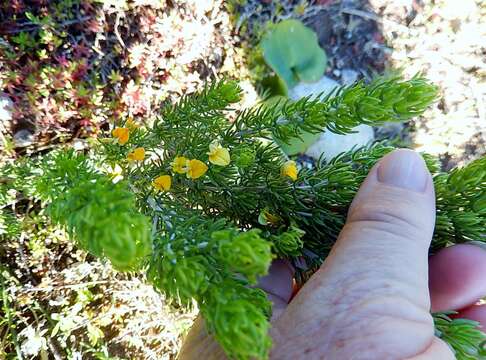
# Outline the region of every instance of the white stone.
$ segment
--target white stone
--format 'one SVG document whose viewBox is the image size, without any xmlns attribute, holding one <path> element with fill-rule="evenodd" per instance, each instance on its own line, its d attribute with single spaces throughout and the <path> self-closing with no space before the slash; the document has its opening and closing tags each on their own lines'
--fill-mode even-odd
<svg viewBox="0 0 486 360">
<path fill-rule="evenodd" d="M 258 98 L 259 100 L 258 94 L 251 82 L 248 80 L 243 80 L 239 82 L 239 85 L 242 91 L 241 108 L 246 109 L 244 108 L 249 108 L 253 106 L 258 103 Z"/>
<path fill-rule="evenodd" d="M 444 2 L 440 11 L 440 16 L 446 19 L 451 20 L 457 19 L 460 20 L 465 20 L 470 17 L 474 16 L 474 14 L 478 12 L 477 6 L 474 0 L 449 0 Z"/>
<path fill-rule="evenodd" d="M 373 127 L 366 125 L 360 125 L 354 129 L 355 133 L 343 135 L 335 134 L 329 131 L 323 132 L 318 140 L 308 148 L 305 154 L 317 159 L 323 155 L 324 159 L 328 160 L 343 152 L 347 151 L 355 147 L 363 146 L 368 144 L 374 140 L 374 136 Z M 324 76 L 318 81 L 314 83 L 301 83 L 289 90 L 289 97 L 295 101 L 306 96 L 317 97 L 321 92 L 324 96 L 340 85 L 334 80 Z"/>
<path fill-rule="evenodd" d="M 321 79 L 314 83 L 300 83 L 290 89 L 288 95 L 291 99 L 295 101 L 307 96 L 311 96 L 312 98 L 316 98 L 319 94 L 323 93 L 325 95 L 327 94 L 337 87 L 339 87 L 339 83 L 332 79 L 325 76 L 321 78 Z"/>
<path fill-rule="evenodd" d="M 324 159 L 329 160 L 341 153 L 350 150 L 354 147 L 364 146 L 370 143 L 374 138 L 373 127 L 366 125 L 360 125 L 354 129 L 355 133 L 343 135 L 339 135 L 328 131 L 322 133 L 319 139 L 307 149 L 305 154 L 317 159 L 323 154 Z"/>
<path fill-rule="evenodd" d="M 0 121 L 8 121 L 12 119 L 12 110 L 13 104 L 11 100 L 6 96 L 1 96 L 0 94 Z"/>
</svg>

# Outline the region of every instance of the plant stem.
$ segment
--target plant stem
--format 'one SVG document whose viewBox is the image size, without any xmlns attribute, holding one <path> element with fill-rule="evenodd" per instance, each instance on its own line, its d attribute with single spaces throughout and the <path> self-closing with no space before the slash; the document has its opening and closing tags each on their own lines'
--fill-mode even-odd
<svg viewBox="0 0 486 360">
<path fill-rule="evenodd" d="M 18 359 L 21 360 L 23 359 L 19 344 L 17 338 L 17 333 L 15 329 L 15 327 L 12 321 L 12 314 L 11 314 L 9 301 L 6 289 L 4 283 L 3 275 L 0 274 L 1 287 L 2 293 L 3 309 L 5 313 L 7 318 L 9 331 L 11 332 L 12 338 L 17 356 Z"/>
</svg>

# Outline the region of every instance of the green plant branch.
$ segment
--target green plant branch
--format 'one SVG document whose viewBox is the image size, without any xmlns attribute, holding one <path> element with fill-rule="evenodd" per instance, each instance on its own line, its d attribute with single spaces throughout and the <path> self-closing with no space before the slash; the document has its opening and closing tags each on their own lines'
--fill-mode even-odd
<svg viewBox="0 0 486 360">
<path fill-rule="evenodd" d="M 486 359 L 486 334 L 479 329 L 480 325 L 478 322 L 466 319 L 453 319 L 449 316 L 455 313 L 435 313 L 433 315 L 436 332 L 436 336 L 440 338 L 450 345 L 454 351 L 457 360 L 482 360 Z"/>
<path fill-rule="evenodd" d="M 338 133 L 349 133 L 358 124 L 380 124 L 385 121 L 402 121 L 422 113 L 436 97 L 438 90 L 419 76 L 407 81 L 398 78 L 378 79 L 370 85 L 358 83 L 319 100 L 307 99 L 240 112 L 232 123 L 226 119 L 227 113 L 240 97 L 240 90 L 234 82 L 223 81 L 209 85 L 199 94 L 184 96 L 180 103 L 166 106 L 152 126 L 129 129 L 129 139 L 122 144 L 114 137 L 101 140 L 92 157 L 63 150 L 48 156 L 35 166 L 27 166 L 22 178 L 35 182 L 35 196 L 44 201 L 53 220 L 64 226 L 80 246 L 97 256 L 108 258 L 117 269 L 129 271 L 147 269 L 148 280 L 172 301 L 187 306 L 197 301 L 207 325 L 230 357 L 242 359 L 267 357 L 270 346 L 268 334 L 269 303 L 251 285 L 266 272 L 273 256 L 292 258 L 303 255 L 310 268 L 299 270 L 298 281 L 305 281 L 327 256 L 345 221 L 348 207 L 372 166 L 394 148 L 381 144 L 355 149 L 326 162 L 321 159 L 312 170 L 303 169 L 290 176 L 283 171 L 289 160 L 276 144 L 261 138 L 285 141 L 303 131 L 319 132 L 325 129 Z M 428 155 L 424 157 L 433 175 L 437 194 L 438 222 L 431 251 L 473 239 L 484 242 L 482 234 L 486 225 L 486 157 L 449 173 L 440 172 L 436 161 Z M 174 163 L 176 157 L 184 157 L 184 166 L 195 160 L 207 168 L 197 177 L 186 169 L 177 173 Z M 227 154 L 227 162 L 214 164 L 210 157 L 215 141 Z M 114 184 L 105 172 L 119 166 L 123 180 Z M 135 148 L 144 148 L 144 161 L 130 159 Z M 157 189 L 153 181 L 162 176 L 171 180 Z"/>
</svg>

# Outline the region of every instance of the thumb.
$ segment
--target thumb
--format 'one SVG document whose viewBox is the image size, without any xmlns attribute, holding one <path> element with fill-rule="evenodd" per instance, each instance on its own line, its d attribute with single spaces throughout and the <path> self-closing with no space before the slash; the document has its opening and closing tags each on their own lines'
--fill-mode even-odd
<svg viewBox="0 0 486 360">
<path fill-rule="evenodd" d="M 311 358 L 324 356 L 329 359 L 402 359 L 425 355 L 430 351 L 444 359 L 453 358 L 445 344 L 434 338 L 434 329 L 430 311 L 430 300 L 428 288 L 428 250 L 432 237 L 435 219 L 435 199 L 432 180 L 423 160 L 418 154 L 409 150 L 397 150 L 384 157 L 370 172 L 351 205 L 347 222 L 330 254 L 319 271 L 309 280 L 274 326 L 275 349 L 285 358 L 293 351 L 285 346 L 296 333 L 303 343 L 298 346 Z"/>
</svg>

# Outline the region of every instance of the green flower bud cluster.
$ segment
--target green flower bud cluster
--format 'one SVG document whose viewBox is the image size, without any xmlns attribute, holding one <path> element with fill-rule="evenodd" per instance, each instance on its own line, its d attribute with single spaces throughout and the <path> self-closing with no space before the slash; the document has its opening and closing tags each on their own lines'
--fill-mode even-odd
<svg viewBox="0 0 486 360">
<path fill-rule="evenodd" d="M 253 229 L 245 232 L 238 232 L 234 230 L 223 230 L 212 233 L 212 238 L 218 250 L 218 259 L 236 273 L 241 273 L 247 278 L 250 284 L 255 284 L 258 276 L 265 275 L 271 260 L 271 244 L 267 241 L 260 237 L 261 230 L 257 229 Z"/>
<path fill-rule="evenodd" d="M 76 154 L 72 151 L 54 153 L 45 158 L 39 167 L 40 171 L 35 181 L 36 193 L 43 199 L 49 202 L 48 212 L 53 220 L 65 227 L 82 248 L 96 256 L 108 258 L 116 269 L 123 271 L 137 270 L 143 263 L 151 251 L 151 244 L 150 223 L 147 217 L 139 213 L 135 205 L 135 196 L 128 188 L 127 183 L 123 182 L 113 184 L 108 178 L 96 173 L 90 168 L 89 163 L 85 156 Z"/>
<path fill-rule="evenodd" d="M 238 167 L 244 169 L 250 166 L 254 163 L 256 154 L 254 150 L 250 147 L 242 147 L 235 155 L 235 162 Z"/>
<path fill-rule="evenodd" d="M 270 313 L 270 304 L 262 290 L 247 287 L 235 280 L 227 280 L 209 289 L 201 306 L 201 311 L 206 320 L 207 329 L 213 333 L 215 337 L 229 356 L 235 359 L 247 359 L 251 358 L 260 359 L 267 358 L 271 344 L 271 340 L 268 334 L 269 326 L 268 318 Z"/>
<path fill-rule="evenodd" d="M 158 289 L 163 291 L 169 299 L 179 304 L 190 306 L 193 300 L 206 292 L 210 282 L 211 275 L 208 260 L 203 256 L 191 256 L 184 258 L 177 258 L 170 256 L 164 256 L 159 258 L 151 263 L 147 273 L 148 280 Z"/>
<path fill-rule="evenodd" d="M 304 231 L 295 226 L 290 226 L 287 230 L 278 235 L 272 235 L 271 238 L 275 253 L 282 257 L 293 257 L 301 255 L 304 244 L 303 237 L 305 233 Z"/>
</svg>

